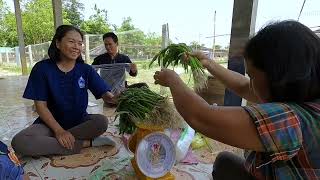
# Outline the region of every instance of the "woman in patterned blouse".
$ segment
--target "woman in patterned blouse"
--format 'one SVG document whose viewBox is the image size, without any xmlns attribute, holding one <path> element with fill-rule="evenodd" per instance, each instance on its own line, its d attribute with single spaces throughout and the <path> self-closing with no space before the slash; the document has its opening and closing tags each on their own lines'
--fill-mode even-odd
<svg viewBox="0 0 320 180">
<path fill-rule="evenodd" d="M 320 42 L 319 37 L 308 28 L 297 21 L 283 21 L 268 25 L 257 33 L 254 37 L 249 40 L 244 50 L 245 67 L 249 78 L 224 68 L 199 52 L 194 53 L 208 71 L 224 83 L 226 87 L 245 99 L 256 104 L 243 107 L 235 107 L 211 106 L 186 86 L 175 72 L 167 69 L 156 72 L 154 76 L 156 83 L 170 88 L 176 108 L 188 123 L 196 130 L 220 142 L 251 151 L 246 159 L 224 151 L 218 155 L 214 164 L 213 179 L 300 179 L 320 179 Z"/>
</svg>

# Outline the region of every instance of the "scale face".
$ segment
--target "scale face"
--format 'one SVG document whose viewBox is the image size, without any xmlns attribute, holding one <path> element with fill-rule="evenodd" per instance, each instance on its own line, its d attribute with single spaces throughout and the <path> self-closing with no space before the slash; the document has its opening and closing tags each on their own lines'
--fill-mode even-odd
<svg viewBox="0 0 320 180">
<path fill-rule="evenodd" d="M 170 171 L 173 166 L 175 162 L 175 147 L 172 141 L 168 136 L 163 133 L 157 132 L 148 135 L 143 138 L 138 145 L 136 152 L 136 161 L 138 166 L 142 173 L 148 177 L 154 178 L 158 178 L 164 176 Z"/>
</svg>

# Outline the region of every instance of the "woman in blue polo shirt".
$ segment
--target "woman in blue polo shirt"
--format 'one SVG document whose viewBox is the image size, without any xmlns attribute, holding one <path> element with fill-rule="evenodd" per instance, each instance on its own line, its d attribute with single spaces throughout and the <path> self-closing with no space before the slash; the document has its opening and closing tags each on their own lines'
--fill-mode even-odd
<svg viewBox="0 0 320 180">
<path fill-rule="evenodd" d="M 90 90 L 97 99 L 101 98 L 105 101 L 114 101 L 114 96 L 110 91 L 110 87 L 105 83 L 91 66 L 84 63 L 82 59 L 81 54 L 83 39 L 83 35 L 80 30 L 70 25 L 63 25 L 58 27 L 48 51 L 49 59 L 43 60 L 35 64 L 31 72 L 23 97 L 34 101 L 37 112 L 40 115 L 32 125 L 18 133 L 12 140 L 12 145 L 16 152 L 21 155 L 35 156 L 57 154 L 63 155 L 79 153 L 81 148 L 90 146 L 91 145 L 96 146 L 108 143 L 106 139 L 97 137 L 106 131 L 108 123 L 106 116 L 95 114 L 89 114 L 86 112 L 88 101 L 88 94 L 87 90 Z"/>
</svg>

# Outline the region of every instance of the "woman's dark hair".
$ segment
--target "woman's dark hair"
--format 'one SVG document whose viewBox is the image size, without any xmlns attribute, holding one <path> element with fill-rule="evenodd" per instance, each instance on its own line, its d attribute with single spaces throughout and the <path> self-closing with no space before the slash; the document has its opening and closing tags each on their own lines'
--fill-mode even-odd
<svg viewBox="0 0 320 180">
<path fill-rule="evenodd" d="M 112 32 L 108 32 L 103 35 L 103 40 L 105 40 L 105 39 L 110 37 L 111 38 L 112 38 L 115 43 L 118 44 L 118 39 L 117 35 Z"/>
<path fill-rule="evenodd" d="M 55 35 L 54 35 L 48 50 L 48 55 L 50 58 L 52 60 L 56 62 L 60 61 L 60 50 L 57 48 L 56 43 L 57 41 L 61 41 L 64 36 L 65 36 L 67 32 L 71 31 L 75 31 L 79 33 L 80 34 L 82 39 L 83 39 L 83 33 L 77 28 L 71 25 L 60 25 L 56 30 L 56 31 Z M 80 55 L 77 59 L 77 61 L 79 61 L 83 62 L 82 56 Z"/>
<path fill-rule="evenodd" d="M 266 73 L 268 79 L 272 101 L 277 102 L 305 102 L 320 98 L 320 38 L 306 26 L 296 21 L 283 21 L 270 24 L 261 30 L 252 38 L 248 42 L 245 48 L 245 58 L 252 63 L 254 67 Z"/>
</svg>

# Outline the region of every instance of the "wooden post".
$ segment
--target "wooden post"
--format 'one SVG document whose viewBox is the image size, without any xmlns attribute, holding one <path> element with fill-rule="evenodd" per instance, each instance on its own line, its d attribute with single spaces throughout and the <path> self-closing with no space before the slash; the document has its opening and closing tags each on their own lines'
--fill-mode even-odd
<svg viewBox="0 0 320 180">
<path fill-rule="evenodd" d="M 40 57 L 45 57 L 46 53 L 46 52 L 42 47 L 41 54 L 42 52 L 42 56 Z"/>
<path fill-rule="evenodd" d="M 168 22 L 167 24 L 163 24 L 162 27 L 162 46 L 161 44 L 162 49 L 166 48 L 169 44 L 169 31 Z"/>
<path fill-rule="evenodd" d="M 33 62 L 32 49 L 30 44 L 28 47 L 29 57 L 29 61 L 30 65 L 28 66 L 32 67 Z"/>
<path fill-rule="evenodd" d="M 19 0 L 14 0 L 15 12 L 17 28 L 19 44 L 19 50 L 20 54 L 19 55 L 21 63 L 22 69 L 22 75 L 27 75 L 27 66 L 26 59 L 25 48 L 24 37 L 22 25 L 21 11 L 20 6 Z"/>
<path fill-rule="evenodd" d="M 6 58 L 6 62 L 9 63 L 9 58 L 8 49 L 5 49 Z"/>
<path fill-rule="evenodd" d="M 54 26 L 56 30 L 57 28 L 58 27 L 63 24 L 62 8 L 62 4 L 61 0 L 52 0 L 52 4 L 54 19 Z"/>
<path fill-rule="evenodd" d="M 85 45 L 85 62 L 88 63 L 90 59 L 90 55 L 89 42 L 89 35 L 85 35 L 84 37 Z"/>
<path fill-rule="evenodd" d="M 19 50 L 21 49 L 19 47 L 15 47 L 15 53 L 16 65 L 19 67 L 21 67 L 21 60 Z"/>
<path fill-rule="evenodd" d="M 256 13 L 257 13 L 258 0 L 234 0 L 233 14 L 231 34 L 230 43 L 229 54 L 228 65 L 228 69 L 235 71 L 244 75 L 245 74 L 244 61 L 243 54 L 242 56 L 243 49 L 250 36 L 254 34 L 255 30 Z M 226 88 L 225 94 L 224 105 L 229 106 L 240 106 L 242 101 L 241 97 L 239 97 L 232 92 Z"/>
<path fill-rule="evenodd" d="M 169 44 L 169 31 L 168 22 L 167 24 L 163 24 L 162 27 L 162 43 L 161 47 L 162 49 L 166 48 Z M 160 94 L 165 94 L 165 88 L 162 86 L 160 86 Z M 163 64 L 161 62 L 161 69 L 163 68 Z"/>
</svg>

